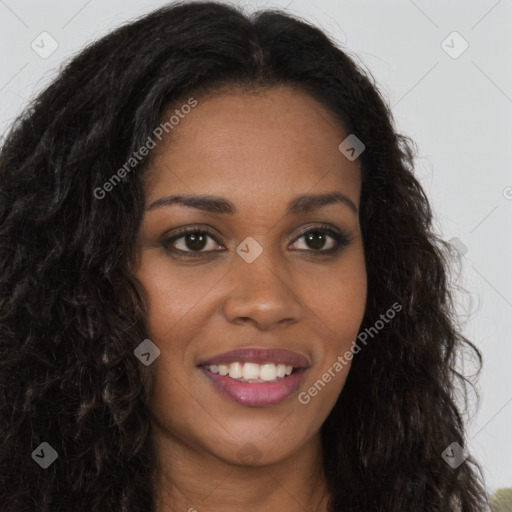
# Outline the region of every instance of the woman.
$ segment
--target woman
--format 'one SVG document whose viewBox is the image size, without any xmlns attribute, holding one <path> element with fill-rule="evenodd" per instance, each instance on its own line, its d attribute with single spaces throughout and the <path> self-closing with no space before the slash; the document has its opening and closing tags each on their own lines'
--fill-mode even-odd
<svg viewBox="0 0 512 512">
<path fill-rule="evenodd" d="M 413 141 L 395 132 L 390 113 L 373 82 L 323 32 L 281 11 L 267 11 L 248 17 L 234 7 L 210 2 L 172 4 L 112 32 L 74 58 L 17 122 L 7 138 L 0 156 L 1 443 L 0 502 L 4 511 L 289 511 L 481 511 L 486 502 L 478 466 L 465 452 L 462 412 L 455 403 L 455 387 L 468 381 L 455 370 L 455 358 L 465 346 L 480 360 L 478 350 L 458 331 L 448 281 L 449 245 L 432 233 L 430 204 L 413 173 Z"/>
</svg>

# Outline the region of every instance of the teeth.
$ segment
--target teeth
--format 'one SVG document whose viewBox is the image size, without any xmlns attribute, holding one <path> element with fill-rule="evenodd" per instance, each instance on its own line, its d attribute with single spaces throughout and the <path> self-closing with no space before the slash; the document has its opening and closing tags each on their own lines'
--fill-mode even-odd
<svg viewBox="0 0 512 512">
<path fill-rule="evenodd" d="M 260 374 L 260 378 L 265 381 L 271 381 L 276 379 L 277 373 L 277 369 L 275 364 L 266 364 L 261 366 Z"/>
<path fill-rule="evenodd" d="M 229 367 L 229 375 L 230 377 L 235 379 L 239 379 L 243 377 L 243 364 L 242 364 L 238 362 L 233 362 Z"/>
<path fill-rule="evenodd" d="M 293 370 L 293 366 L 281 364 L 268 363 L 261 365 L 254 363 L 248 363 L 234 362 L 228 365 L 223 364 L 206 366 L 207 369 L 213 373 L 232 378 L 244 382 L 274 382 L 282 379 L 291 374 Z"/>
<path fill-rule="evenodd" d="M 245 380 L 254 380 L 260 378 L 260 368 L 258 364 L 252 363 L 244 363 L 243 368 L 242 375 Z M 231 373 L 231 370 L 230 373 L 230 377 L 233 377 Z M 236 364 L 238 363 L 234 363 L 232 364 Z"/>
</svg>

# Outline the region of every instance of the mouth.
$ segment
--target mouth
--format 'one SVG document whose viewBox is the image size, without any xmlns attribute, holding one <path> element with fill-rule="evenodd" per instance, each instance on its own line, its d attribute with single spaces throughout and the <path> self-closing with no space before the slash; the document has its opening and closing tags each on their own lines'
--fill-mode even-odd
<svg viewBox="0 0 512 512">
<path fill-rule="evenodd" d="M 283 349 L 242 349 L 221 354 L 202 362 L 198 366 L 211 384 L 225 396 L 242 405 L 255 407 L 272 405 L 281 402 L 290 396 L 300 385 L 309 366 L 308 360 L 300 354 Z"/>
<path fill-rule="evenodd" d="M 248 362 L 234 362 L 229 364 L 211 365 L 202 366 L 207 370 L 214 374 L 231 378 L 240 382 L 258 383 L 271 382 L 277 382 L 292 374 L 297 368 L 290 365 L 271 363 L 259 364 Z"/>
</svg>

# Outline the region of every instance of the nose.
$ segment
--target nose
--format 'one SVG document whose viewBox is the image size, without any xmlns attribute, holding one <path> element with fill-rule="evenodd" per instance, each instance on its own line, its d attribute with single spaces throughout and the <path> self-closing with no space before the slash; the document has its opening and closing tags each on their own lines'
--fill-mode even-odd
<svg viewBox="0 0 512 512">
<path fill-rule="evenodd" d="M 235 263 L 233 268 L 227 277 L 227 295 L 224 305 L 224 315 L 228 321 L 237 324 L 252 323 L 260 330 L 271 330 L 300 321 L 304 309 L 298 291 L 294 285 L 292 275 L 273 263 L 271 258 L 264 252 L 252 263 L 248 263 L 241 259 Z"/>
</svg>

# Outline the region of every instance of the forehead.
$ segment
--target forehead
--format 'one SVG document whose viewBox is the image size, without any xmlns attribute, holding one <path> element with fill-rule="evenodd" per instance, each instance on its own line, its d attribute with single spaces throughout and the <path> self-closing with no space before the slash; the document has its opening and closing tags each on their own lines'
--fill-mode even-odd
<svg viewBox="0 0 512 512">
<path fill-rule="evenodd" d="M 230 195 L 236 203 L 237 196 L 246 201 L 268 199 L 309 192 L 335 189 L 348 195 L 358 204 L 360 185 L 360 169 L 358 160 L 350 161 L 339 151 L 338 146 L 348 135 L 338 119 L 326 108 L 306 93 L 286 86 L 279 86 L 249 93 L 233 91 L 197 99 L 197 105 L 189 113 L 181 115 L 179 123 L 154 149 L 146 177 L 146 193 L 148 204 L 166 193 L 199 193 L 206 192 L 217 195 Z"/>
</svg>

